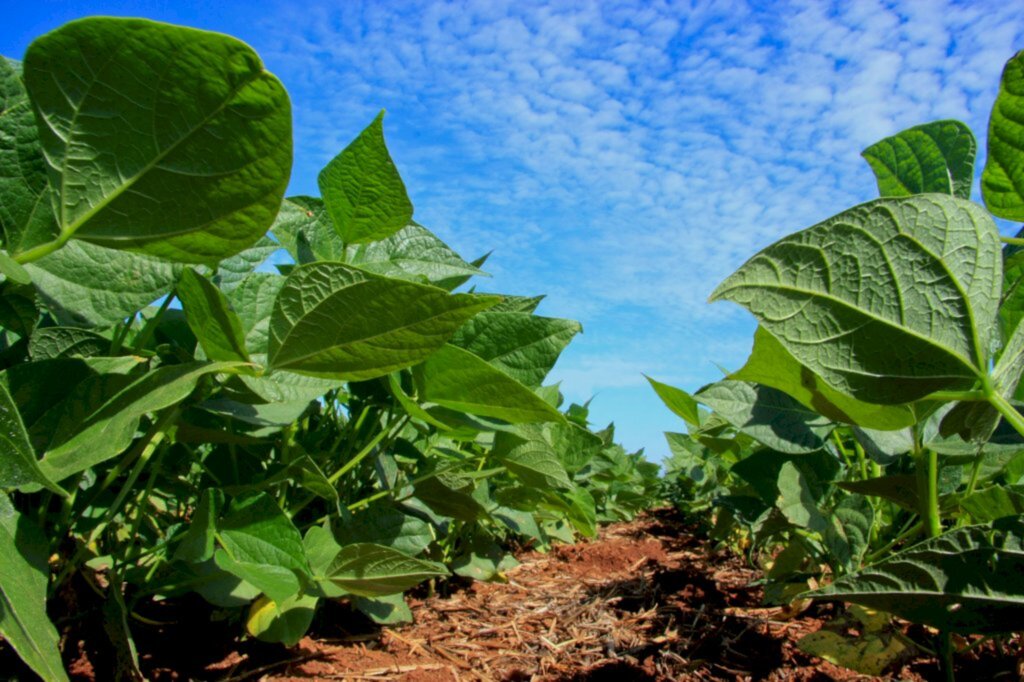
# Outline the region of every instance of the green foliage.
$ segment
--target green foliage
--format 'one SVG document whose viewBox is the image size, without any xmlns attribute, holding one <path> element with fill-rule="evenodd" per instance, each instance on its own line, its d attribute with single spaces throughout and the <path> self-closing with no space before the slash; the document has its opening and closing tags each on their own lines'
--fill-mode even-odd
<svg viewBox="0 0 1024 682">
<path fill-rule="evenodd" d="M 595 535 L 598 522 L 627 518 L 660 500 L 659 468 L 613 444 L 612 429 L 590 432 L 586 404 L 560 409 L 562 395 L 544 381 L 580 324 L 534 314 L 541 298 L 455 293 L 487 260 L 466 261 L 412 217 L 412 206 L 385 145 L 380 116 L 320 173 L 322 197 L 282 197 L 292 162 L 288 95 L 248 46 L 226 36 L 136 19 L 94 18 L 74 22 L 34 41 L 23 64 L 0 60 L 0 497 L 0 633 L 30 668 L 47 680 L 62 680 L 60 634 L 47 617 L 47 601 L 69 593 L 82 573 L 101 595 L 113 659 L 139 672 L 131 633 L 143 602 L 195 592 L 254 637 L 291 646 L 308 630 L 321 599 L 345 599 L 380 623 L 404 622 L 411 617 L 401 593 L 426 580 L 437 582 L 454 575 L 497 581 L 515 563 L 507 550 L 512 543 L 546 549 L 554 542 Z M 293 261 L 271 269 L 266 262 L 283 249 Z"/>
<path fill-rule="evenodd" d="M 982 190 L 989 212 L 969 200 L 975 150 L 974 137 L 962 122 L 940 121 L 906 130 L 867 148 L 863 154 L 877 177 L 881 197 L 783 238 L 756 254 L 714 290 L 711 300 L 731 300 L 747 308 L 759 322 L 750 358 L 739 371 L 692 394 L 651 382 L 664 403 L 686 421 L 689 434 L 666 434 L 673 456 L 668 465 L 669 490 L 681 510 L 713 514 L 712 536 L 747 551 L 765 570 L 765 597 L 775 604 L 810 598 L 841 600 L 882 612 L 860 609 L 857 639 L 836 628 L 804 638 L 804 650 L 879 675 L 902 651 L 885 626 L 891 614 L 949 632 L 992 634 L 1019 630 L 1024 589 L 1019 582 L 1024 498 L 1024 423 L 1019 386 L 1024 369 L 1024 261 L 1020 238 L 1001 238 L 993 217 L 1024 219 L 1020 191 L 1024 152 L 1020 131 L 1023 61 L 1020 53 L 1008 62 L 992 116 Z M 953 660 L 947 633 L 936 642 L 946 667 Z"/>
</svg>

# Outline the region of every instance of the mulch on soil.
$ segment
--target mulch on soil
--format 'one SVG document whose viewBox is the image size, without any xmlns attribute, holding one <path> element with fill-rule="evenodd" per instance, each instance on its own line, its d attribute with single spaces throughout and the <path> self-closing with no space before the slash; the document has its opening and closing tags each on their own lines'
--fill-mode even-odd
<svg viewBox="0 0 1024 682">
<path fill-rule="evenodd" d="M 779 608 L 762 608 L 760 589 L 751 585 L 760 575 L 733 554 L 717 551 L 667 508 L 602 530 L 596 540 L 520 556 L 521 565 L 507 572 L 508 583 L 473 583 L 445 597 L 410 598 L 415 624 L 380 629 L 343 603 L 329 603 L 318 615 L 312 632 L 293 650 L 237 638 L 238 622 L 195 621 L 195 614 L 209 611 L 187 603 L 168 605 L 158 619 L 174 623 L 158 630 L 132 623 L 144 671 L 153 680 L 285 681 L 332 680 L 402 680 L 410 682 L 497 680 L 517 681 L 740 680 L 941 680 L 934 658 L 921 657 L 903 663 L 886 678 L 870 678 L 803 653 L 795 644 L 804 635 L 820 628 L 836 611 L 832 604 L 817 604 L 791 619 Z M 1007 652 L 990 643 L 957 658 L 959 679 L 1018 679 L 1019 639 Z M 101 650 L 81 641 L 72 668 L 75 680 L 105 679 Z"/>
</svg>

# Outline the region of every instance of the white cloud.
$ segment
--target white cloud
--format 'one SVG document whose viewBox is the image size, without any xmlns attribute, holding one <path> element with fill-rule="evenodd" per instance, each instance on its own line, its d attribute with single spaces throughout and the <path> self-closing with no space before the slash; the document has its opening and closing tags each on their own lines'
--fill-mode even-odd
<svg viewBox="0 0 1024 682">
<path fill-rule="evenodd" d="M 874 180 L 858 153 L 867 145 L 908 126 L 944 117 L 963 118 L 982 142 L 1002 63 L 1024 44 L 1024 5 L 1002 1 L 804 2 L 572 2 L 376 2 L 349 0 L 343 3 L 285 8 L 267 21 L 278 47 L 266 56 L 296 99 L 297 186 L 313 192 L 315 172 L 384 106 L 389 144 L 417 205 L 417 217 L 471 258 L 493 248 L 491 287 L 516 293 L 550 293 L 544 312 L 583 319 L 589 341 L 571 349 L 559 374 L 578 391 L 641 381 L 638 368 L 696 361 L 703 366 L 677 371 L 681 379 L 715 378 L 708 357 L 731 362 L 749 347 L 749 322 L 733 307 L 704 303 L 712 287 L 760 247 L 874 195 Z"/>
</svg>

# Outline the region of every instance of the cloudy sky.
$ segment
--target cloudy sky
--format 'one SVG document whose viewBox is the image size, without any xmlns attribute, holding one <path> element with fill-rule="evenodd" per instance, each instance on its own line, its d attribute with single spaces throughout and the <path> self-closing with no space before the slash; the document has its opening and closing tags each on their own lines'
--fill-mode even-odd
<svg viewBox="0 0 1024 682">
<path fill-rule="evenodd" d="M 466 2 L 342 1 L 296 3 L 257 0 L 210 2 L 33 2 L 5 8 L 0 53 L 18 59 L 33 37 L 75 17 L 98 13 L 150 17 L 234 34 L 252 44 L 292 93 L 297 153 L 290 192 L 316 193 L 316 173 L 383 108 L 388 142 L 416 207 L 416 217 L 469 259 L 493 250 L 480 290 L 548 296 L 539 312 L 581 320 L 585 329 L 553 372 L 569 399 L 580 402 L 594 395 L 592 414 L 599 425 L 614 420 L 623 443 L 659 459 L 666 449 L 660 432 L 683 428 L 650 391 L 642 374 L 692 390 L 743 364 L 754 326 L 746 313 L 728 303 L 706 304 L 709 291 L 759 248 L 875 195 L 874 178 L 858 152 L 869 144 L 909 126 L 942 118 L 959 118 L 976 130 L 983 161 L 985 132 L 1003 63 L 1024 44 L 1024 4 L 1005 0 L 876 2 L 871 0 L 787 2 L 548 2 L 483 0 Z"/>
</svg>

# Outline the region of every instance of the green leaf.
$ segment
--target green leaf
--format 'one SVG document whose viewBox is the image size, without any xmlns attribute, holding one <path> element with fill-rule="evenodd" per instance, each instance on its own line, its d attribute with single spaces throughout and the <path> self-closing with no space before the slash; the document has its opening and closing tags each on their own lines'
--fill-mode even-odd
<svg viewBox="0 0 1024 682">
<path fill-rule="evenodd" d="M 526 386 L 538 388 L 553 367 L 560 354 L 582 328 L 578 322 L 565 319 L 540 317 L 526 313 L 497 313 L 489 311 L 476 315 L 457 331 L 451 341 L 452 345 L 465 349 L 503 371 Z"/>
<path fill-rule="evenodd" d="M 0 489 L 10 489 L 30 485 L 39 485 L 63 496 L 68 495 L 63 489 L 47 476 L 41 467 L 30 442 L 16 405 L 5 385 L 0 382 Z"/>
<path fill-rule="evenodd" d="M 1024 616 L 1024 593 L 1020 580 L 1024 565 L 1024 519 L 1013 517 L 988 525 L 969 526 L 951 531 L 896 553 L 854 574 L 840 578 L 828 586 L 806 595 L 817 599 L 839 599 L 889 612 L 910 621 L 953 632 L 985 634 L 1017 631 Z"/>
<path fill-rule="evenodd" d="M 301 535 L 289 518 L 267 493 L 259 493 L 233 500 L 226 516 L 217 523 L 217 538 L 224 549 L 216 551 L 215 558 L 218 566 L 255 586 L 276 602 L 281 603 L 298 593 L 301 587 L 300 576 L 307 577 L 311 574 Z"/>
<path fill-rule="evenodd" d="M 1003 70 L 999 91 L 992 109 L 988 132 L 988 156 L 981 180 L 982 193 L 986 206 L 995 215 L 1008 220 L 1023 221 L 1024 217 L 1024 139 L 1020 131 L 1024 120 L 1024 51 L 1020 51 L 1008 61 Z"/>
<path fill-rule="evenodd" d="M 786 519 L 796 526 L 821 534 L 825 533 L 828 523 L 818 508 L 816 499 L 800 470 L 791 462 L 784 462 L 779 473 L 778 484 L 779 496 L 775 504 Z"/>
<path fill-rule="evenodd" d="M 287 278 L 271 273 L 253 272 L 238 281 L 235 287 L 225 293 L 228 301 L 237 315 L 242 327 L 245 348 L 253 355 L 265 356 L 268 344 L 270 320 L 277 297 Z"/>
<path fill-rule="evenodd" d="M 824 539 L 832 557 L 838 562 L 838 566 L 845 572 L 859 568 L 870 543 L 872 527 L 874 523 L 874 509 L 865 497 L 856 495 L 842 497 L 826 520 L 827 526 Z"/>
<path fill-rule="evenodd" d="M 295 595 L 279 603 L 265 596 L 252 603 L 246 622 L 246 629 L 249 634 L 263 641 L 280 643 L 290 647 L 295 646 L 305 634 L 312 623 L 319 597 L 311 595 Z"/>
<path fill-rule="evenodd" d="M 73 21 L 31 43 L 24 61 L 24 80 L 36 112 L 61 233 L 113 248 L 131 249 L 182 262 L 211 263 L 247 248 L 266 232 L 278 209 L 290 174 L 292 143 L 290 103 L 283 85 L 265 69 L 253 49 L 236 39 L 220 34 L 138 19 L 96 17 Z"/>
<path fill-rule="evenodd" d="M 85 329 L 70 327 L 47 327 L 36 331 L 29 340 L 29 357 L 34 361 L 49 359 L 98 356 L 108 354 L 111 346 L 111 340 L 95 332 Z"/>
<path fill-rule="evenodd" d="M 444 346 L 423 363 L 415 367 L 413 371 L 420 399 L 470 414 L 499 419 L 512 423 L 563 421 L 561 413 L 532 391 L 508 375 L 467 351 L 449 344 Z"/>
<path fill-rule="evenodd" d="M 1001 258 L 998 231 L 990 216 L 974 203 L 933 194 L 893 199 L 879 199 L 848 210 L 820 224 L 779 240 L 753 257 L 714 291 L 711 300 L 728 299 L 743 305 L 801 363 L 838 391 L 865 401 L 883 404 L 907 403 L 940 389 L 968 389 L 985 373 L 1001 285 Z"/>
<path fill-rule="evenodd" d="M 404 185 L 386 147 L 383 132 L 383 110 L 366 129 L 321 171 L 318 182 L 324 203 L 336 230 L 346 244 L 371 242 L 387 238 L 410 223 L 414 211 Z"/>
<path fill-rule="evenodd" d="M 486 275 L 482 270 L 466 262 L 446 244 L 425 227 L 413 222 L 385 239 L 356 247 L 349 262 L 365 270 L 385 276 L 414 281 L 424 281 L 438 286 L 450 278 Z"/>
<path fill-rule="evenodd" d="M 978 490 L 960 500 L 960 505 L 970 516 L 975 523 L 984 523 L 1010 516 L 1019 516 L 1024 514 L 1024 486 L 1018 485 L 1002 486 L 998 485 Z"/>
<path fill-rule="evenodd" d="M 378 597 L 403 592 L 425 580 L 448 575 L 447 569 L 441 564 L 411 557 L 393 548 L 367 543 L 344 546 L 328 568 L 324 577 L 350 594 L 367 597 Z"/>
<path fill-rule="evenodd" d="M 645 377 L 665 405 L 675 414 L 683 419 L 686 423 L 695 428 L 700 428 L 701 422 L 698 403 L 690 394 L 683 390 L 657 381 L 645 375 Z"/>
<path fill-rule="evenodd" d="M 862 154 L 876 175 L 880 195 L 884 197 L 903 196 L 927 193 L 949 194 L 964 199 L 969 199 L 973 180 L 973 169 L 977 146 L 974 136 L 963 122 L 952 120 L 943 120 L 913 127 L 886 138 L 865 149 Z"/>
<path fill-rule="evenodd" d="M 916 513 L 920 507 L 916 477 L 912 475 L 896 474 L 857 481 L 843 481 L 836 484 L 842 489 L 861 495 L 879 497 L 890 501 L 909 511 Z"/>
<path fill-rule="evenodd" d="M 343 545 L 372 543 L 389 547 L 411 556 L 420 555 L 430 544 L 434 538 L 429 524 L 418 518 L 406 514 L 392 507 L 376 505 L 355 513 L 348 519 L 341 520 L 337 525 L 334 538 Z"/>
<path fill-rule="evenodd" d="M 415 483 L 415 500 L 425 505 L 434 513 L 472 523 L 487 515 L 487 510 L 473 495 L 472 481 L 460 477 L 453 473 L 439 473 Z"/>
<path fill-rule="evenodd" d="M 339 263 L 313 263 L 296 268 L 289 276 L 277 299 L 270 321 L 269 360 L 271 367 L 322 377 L 350 380 L 370 379 L 420 362 L 439 349 L 467 319 L 496 303 L 497 298 L 462 294 L 453 295 L 434 287 L 376 276 Z"/>
<path fill-rule="evenodd" d="M 40 466 L 47 476 L 58 481 L 118 455 L 131 444 L 141 417 L 147 413 L 156 412 L 181 402 L 193 391 L 198 380 L 206 374 L 229 371 L 240 367 L 239 363 L 191 363 L 183 365 L 170 365 L 159 368 L 131 381 L 119 380 L 112 384 L 112 391 L 103 385 L 90 384 L 85 387 L 94 393 L 73 393 L 74 399 L 71 403 L 78 412 L 67 412 L 58 424 Z"/>
<path fill-rule="evenodd" d="M 558 455 L 547 441 L 541 438 L 524 439 L 508 433 L 498 433 L 491 455 L 499 461 L 517 478 L 526 486 L 543 490 L 571 488 L 572 483 Z"/>
<path fill-rule="evenodd" d="M 284 201 L 271 229 L 282 245 L 297 263 L 302 264 L 312 260 L 327 261 L 346 261 L 345 243 L 334 229 L 322 199 L 305 196 L 294 196 Z"/>
<path fill-rule="evenodd" d="M 214 281 L 222 292 L 226 294 L 235 288 L 245 278 L 277 251 L 281 250 L 281 246 L 265 235 L 259 239 L 254 245 L 230 257 L 220 261 L 217 267 Z"/>
<path fill-rule="evenodd" d="M 399 625 L 413 622 L 413 615 L 402 594 L 395 594 L 386 596 L 372 598 L 355 596 L 350 597 L 351 604 L 372 619 L 377 625 Z"/>
<path fill-rule="evenodd" d="M 249 362 L 241 321 L 231 308 L 223 293 L 207 279 L 190 268 L 186 268 L 177 286 L 177 294 L 182 303 L 188 323 L 208 358 L 215 361 L 230 361 Z"/>
<path fill-rule="evenodd" d="M 462 552 L 452 562 L 453 572 L 457 575 L 475 580 L 485 581 L 500 579 L 503 572 L 517 565 L 518 561 L 510 554 L 506 553 L 493 539 L 481 533 L 474 536 L 470 542 L 465 544 Z"/>
<path fill-rule="evenodd" d="M 58 632 L 48 618 L 46 610 L 46 597 L 49 578 L 48 543 L 45 535 L 26 518 L 14 512 L 6 498 L 0 500 L 0 633 L 29 667 L 47 682 L 67 681 L 60 653 Z"/>
<path fill-rule="evenodd" d="M 783 392 L 769 387 L 743 381 L 723 380 L 701 389 L 695 396 L 697 400 L 708 406 L 738 429 L 761 443 L 781 452 L 792 454 L 804 454 L 820 450 L 834 426 L 831 421 L 808 409 Z"/>
<path fill-rule="evenodd" d="M 213 558 L 215 546 L 216 522 L 225 503 L 224 493 L 220 490 L 211 488 L 203 491 L 200 501 L 193 513 L 186 531 L 173 556 L 177 560 L 196 563 L 207 561 Z"/>
<path fill-rule="evenodd" d="M 5 253 L 0 250 L 0 273 L 8 280 L 16 284 L 29 285 L 32 283 L 31 277 L 24 267 Z"/>
<path fill-rule="evenodd" d="M 1009 244 L 1003 247 L 1003 290 L 999 313 L 999 320 L 1003 338 L 1008 339 L 1024 317 L 1024 247 L 1017 245 Z M 1024 226 L 1014 235 L 1019 239 L 1024 237 Z"/>
<path fill-rule="evenodd" d="M 108 326 L 123 319 L 168 294 L 173 288 L 181 273 L 181 266 L 142 254 L 123 252 L 88 243 L 72 241 L 51 254 L 25 266 L 32 276 L 33 282 L 41 295 L 55 311 L 59 320 L 70 326 Z"/>
<path fill-rule="evenodd" d="M 50 201 L 51 194 L 34 114 L 22 81 L 20 63 L 0 57 L 0 197 L 0 228 L 5 249 L 13 256 L 56 237 L 57 229 Z"/>
<path fill-rule="evenodd" d="M 808 408 L 832 420 L 880 430 L 893 430 L 913 425 L 917 418 L 909 405 L 880 405 L 863 402 L 839 392 L 829 386 L 806 367 L 800 364 L 774 336 L 759 326 L 755 333 L 753 350 L 745 365 L 728 378 L 761 384 L 784 392 Z"/>
</svg>

